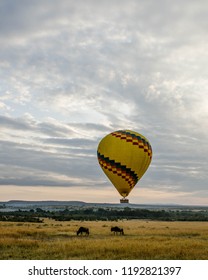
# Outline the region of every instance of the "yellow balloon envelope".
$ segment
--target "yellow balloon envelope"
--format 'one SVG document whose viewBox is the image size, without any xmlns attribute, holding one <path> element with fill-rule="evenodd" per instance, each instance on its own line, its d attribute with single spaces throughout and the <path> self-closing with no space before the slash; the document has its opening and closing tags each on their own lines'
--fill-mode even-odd
<svg viewBox="0 0 208 280">
<path fill-rule="evenodd" d="M 102 169 L 107 176 L 120 194 L 124 198 L 122 202 L 129 202 L 126 198 L 145 172 L 150 164 L 152 157 L 152 149 L 150 144 L 148 140 L 142 135 L 136 132 L 128 130 L 120 130 L 111 133 L 104 137 L 100 142 L 98 146 L 97 153 L 99 163 Z"/>
</svg>

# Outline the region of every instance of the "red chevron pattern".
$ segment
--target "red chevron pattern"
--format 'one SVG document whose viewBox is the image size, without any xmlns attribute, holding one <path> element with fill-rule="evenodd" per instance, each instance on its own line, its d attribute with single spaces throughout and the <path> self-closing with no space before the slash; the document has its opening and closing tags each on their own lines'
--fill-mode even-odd
<svg viewBox="0 0 208 280">
<path fill-rule="evenodd" d="M 117 175 L 122 177 L 128 184 L 131 190 L 134 187 L 138 180 L 138 178 L 136 177 L 136 173 L 133 177 L 132 173 L 134 173 L 124 166 L 120 165 L 120 163 L 112 162 L 114 161 L 108 162 L 109 158 L 99 157 L 99 163 L 101 166 L 103 168 L 107 170 L 113 172 L 111 173 L 117 174 Z"/>
<path fill-rule="evenodd" d="M 151 161 L 152 155 L 152 150 L 150 145 L 141 137 L 131 133 L 122 131 L 117 131 L 112 133 L 111 134 L 111 135 L 127 142 L 129 142 L 136 146 L 137 146 L 142 149 L 147 153 Z"/>
</svg>

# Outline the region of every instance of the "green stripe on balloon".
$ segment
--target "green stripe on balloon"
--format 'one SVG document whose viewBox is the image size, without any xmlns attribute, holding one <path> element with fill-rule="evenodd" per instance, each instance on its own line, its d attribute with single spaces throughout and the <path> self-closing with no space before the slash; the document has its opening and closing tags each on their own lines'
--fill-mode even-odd
<svg viewBox="0 0 208 280">
<path fill-rule="evenodd" d="M 130 187 L 132 187 L 136 184 L 138 180 L 138 176 L 132 169 L 127 167 L 128 166 L 123 165 L 120 163 L 113 160 L 108 157 L 106 157 L 98 152 L 97 151 L 98 159 L 98 160 L 101 166 L 109 171 L 110 171 L 120 176 L 124 179 L 129 183 Z M 131 178 L 126 178 L 128 176 Z"/>
</svg>

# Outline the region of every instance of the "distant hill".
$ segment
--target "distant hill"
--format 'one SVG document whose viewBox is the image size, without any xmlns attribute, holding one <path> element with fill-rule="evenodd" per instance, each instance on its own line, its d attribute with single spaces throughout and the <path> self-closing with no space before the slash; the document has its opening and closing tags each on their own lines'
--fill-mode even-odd
<svg viewBox="0 0 208 280">
<path fill-rule="evenodd" d="M 14 200 L 6 202 L 0 202 L 0 221 L 30 222 L 43 222 L 43 218 L 50 218 L 59 221 L 82 220 L 93 221 L 98 220 L 109 221 L 109 220 L 113 221 L 121 219 L 145 219 L 152 220 L 175 221 L 208 221 L 208 207 L 202 206 L 174 205 L 163 205 L 131 204 L 93 203 L 88 203 L 80 201 L 29 201 Z"/>
<path fill-rule="evenodd" d="M 54 210 L 52 211 L 61 210 L 67 208 L 125 208 L 127 207 L 132 208 L 136 208 L 154 210 L 195 210 L 208 209 L 208 206 L 192 206 L 188 205 L 166 204 L 133 204 L 129 203 L 125 204 L 117 203 L 89 203 L 81 201 L 55 201 L 51 200 L 47 201 L 34 201 L 14 200 L 9 200 L 11 201 L 4 202 L 0 202 L 0 207 L 1 211 L 8 211 L 13 210 L 15 211 L 19 209 L 22 210 L 28 210 L 32 209 L 41 208 L 45 210 Z"/>
</svg>

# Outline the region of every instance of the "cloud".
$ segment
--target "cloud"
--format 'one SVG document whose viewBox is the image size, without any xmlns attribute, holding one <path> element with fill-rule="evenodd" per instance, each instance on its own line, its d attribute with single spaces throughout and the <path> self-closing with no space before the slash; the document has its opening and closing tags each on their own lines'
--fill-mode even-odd
<svg viewBox="0 0 208 280">
<path fill-rule="evenodd" d="M 196 184 L 203 193 L 207 186 L 207 166 L 206 168 L 208 134 L 206 130 L 208 106 L 207 97 L 207 75 L 206 71 L 207 59 L 207 8 L 206 1 L 184 1 L 179 5 L 178 1 L 128 1 L 119 0 L 94 2 L 79 0 L 75 2 L 62 0 L 56 3 L 52 1 L 27 1 L 23 0 L 16 2 L 8 0 L 1 2 L 0 23 L 0 41 L 1 45 L 0 62 L 2 82 L 0 92 L 0 121 L 1 153 L 0 162 L 2 169 L 1 184 L 45 186 L 84 185 L 99 185 L 103 183 L 103 188 L 110 185 L 97 165 L 96 151 L 99 140 L 108 133 L 115 130 L 128 128 L 144 134 L 151 142 L 153 149 L 153 160 L 149 170 L 142 180 L 147 189 L 153 186 L 168 186 L 164 193 L 171 189 L 179 188 L 179 193 L 194 191 Z"/>
</svg>

